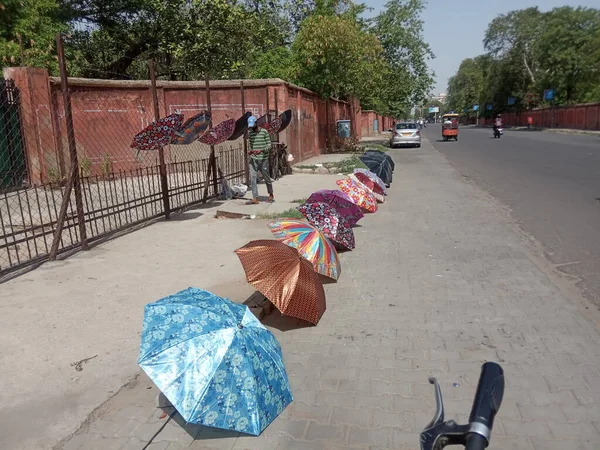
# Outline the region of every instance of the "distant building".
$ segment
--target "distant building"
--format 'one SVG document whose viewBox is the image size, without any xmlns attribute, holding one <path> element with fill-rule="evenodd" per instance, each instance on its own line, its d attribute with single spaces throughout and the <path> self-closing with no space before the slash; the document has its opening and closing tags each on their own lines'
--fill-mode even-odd
<svg viewBox="0 0 600 450">
<path fill-rule="evenodd" d="M 441 102 L 441 103 L 445 103 L 447 98 L 447 94 L 445 93 L 441 93 L 438 95 L 433 97 L 433 99 L 434 99 Z"/>
</svg>

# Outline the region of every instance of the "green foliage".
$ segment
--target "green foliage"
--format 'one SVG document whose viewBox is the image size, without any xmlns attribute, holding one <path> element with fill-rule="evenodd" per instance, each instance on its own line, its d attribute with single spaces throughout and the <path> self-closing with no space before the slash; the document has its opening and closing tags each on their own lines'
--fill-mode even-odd
<svg viewBox="0 0 600 450">
<path fill-rule="evenodd" d="M 281 46 L 283 47 L 276 47 L 258 55 L 252 64 L 248 74 L 250 78 L 255 78 L 259 79 L 268 78 L 280 78 L 284 80 L 289 80 L 293 79 L 292 67 L 292 54 L 290 48 Z"/>
<path fill-rule="evenodd" d="M 498 16 L 489 24 L 483 43 L 488 53 L 477 58 L 464 60 L 455 76 L 449 80 L 448 93 L 450 107 L 462 113 L 464 107 L 469 108 L 474 104 L 493 104 L 496 112 L 506 109 L 508 97 L 515 97 L 517 110 L 530 109 L 543 104 L 542 96 L 545 89 L 556 89 L 555 105 L 563 104 L 600 101 L 600 9 L 560 7 L 545 13 L 533 7 Z"/>
</svg>

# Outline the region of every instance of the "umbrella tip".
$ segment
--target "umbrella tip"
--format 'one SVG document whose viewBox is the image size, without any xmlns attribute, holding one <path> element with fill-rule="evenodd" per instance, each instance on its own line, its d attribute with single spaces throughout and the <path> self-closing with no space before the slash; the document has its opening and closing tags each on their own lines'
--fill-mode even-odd
<svg viewBox="0 0 600 450">
<path fill-rule="evenodd" d="M 245 327 L 240 323 L 236 326 L 240 329 L 242 329 Z"/>
</svg>

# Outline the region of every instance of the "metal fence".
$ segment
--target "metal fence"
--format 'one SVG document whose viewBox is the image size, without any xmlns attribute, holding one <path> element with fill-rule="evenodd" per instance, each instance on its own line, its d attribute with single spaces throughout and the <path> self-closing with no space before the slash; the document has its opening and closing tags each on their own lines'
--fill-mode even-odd
<svg viewBox="0 0 600 450">
<path fill-rule="evenodd" d="M 220 196 L 223 178 L 231 183 L 244 182 L 248 179 L 244 139 L 210 147 L 195 141 L 193 151 L 172 145 L 166 152 L 144 152 L 139 155 L 130 147 L 133 137 L 127 124 L 147 125 L 141 117 L 138 103 L 123 108 L 123 98 L 113 107 L 103 103 L 101 111 L 113 111 L 109 114 L 98 114 L 97 121 L 86 119 L 94 113 L 94 105 L 72 100 L 59 41 L 59 57 L 62 85 L 60 89 L 30 90 L 23 96 L 12 80 L 0 79 L 0 279 L 30 265 L 50 259 L 69 250 L 87 248 L 89 244 L 116 233 L 161 217 L 169 217 L 172 212 Z M 151 83 L 152 97 L 157 98 L 156 85 Z M 206 90 L 210 110 L 210 90 Z M 212 117 L 218 124 L 218 114 Z"/>
</svg>

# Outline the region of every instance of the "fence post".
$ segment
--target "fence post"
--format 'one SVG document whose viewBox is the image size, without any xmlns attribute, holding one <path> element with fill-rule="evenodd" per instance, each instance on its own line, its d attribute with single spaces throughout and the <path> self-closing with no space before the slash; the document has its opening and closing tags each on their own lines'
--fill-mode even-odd
<svg viewBox="0 0 600 450">
<path fill-rule="evenodd" d="M 167 172 L 164 154 L 164 148 L 160 147 L 158 150 L 159 154 L 159 171 L 161 186 L 161 190 L 163 202 L 163 206 L 165 219 L 170 219 L 170 204 L 168 182 Z M 155 65 L 153 60 L 149 60 L 148 65 L 150 78 L 155 120 L 156 121 L 160 119 L 160 113 L 159 106 L 156 83 Z"/>
<path fill-rule="evenodd" d="M 246 185 L 250 185 L 249 165 L 248 150 L 247 144 L 246 134 L 244 134 L 243 139 L 244 158 L 245 170 L 245 181 Z M 243 80 L 240 80 L 241 104 L 242 114 L 243 116 L 246 112 L 245 97 L 245 93 L 244 84 Z"/>
<path fill-rule="evenodd" d="M 211 152 L 209 162 L 210 168 L 212 172 L 213 187 L 215 195 L 219 194 L 218 193 L 218 184 L 217 165 L 216 158 L 215 149 L 214 145 L 210 145 Z M 207 108 L 212 118 L 212 107 L 211 100 L 210 83 L 208 73 L 205 79 L 206 92 Z"/>
<path fill-rule="evenodd" d="M 88 250 L 87 236 L 84 213 L 77 150 L 68 82 L 68 77 L 64 54 L 64 48 L 61 34 L 57 33 L 56 38 L 57 50 L 62 92 L 63 98 L 68 145 L 70 156 L 71 171 L 67 186 L 64 194 L 49 256 L 49 260 L 55 260 L 58 252 L 58 248 L 66 219 L 72 188 L 75 192 L 75 200 L 81 249 Z"/>
</svg>

